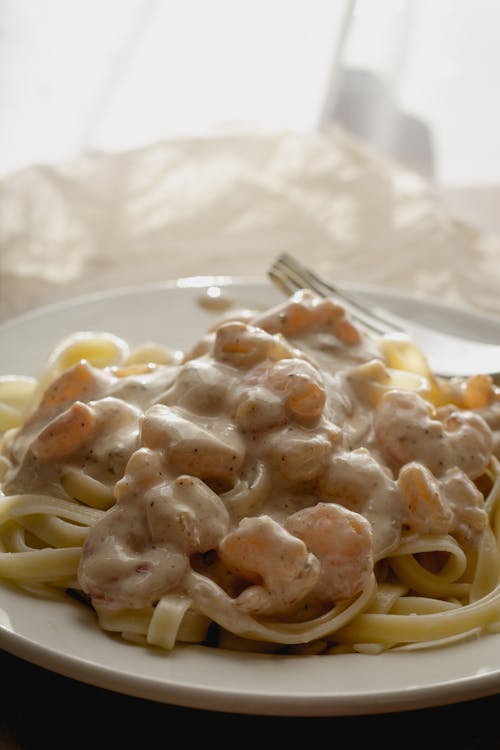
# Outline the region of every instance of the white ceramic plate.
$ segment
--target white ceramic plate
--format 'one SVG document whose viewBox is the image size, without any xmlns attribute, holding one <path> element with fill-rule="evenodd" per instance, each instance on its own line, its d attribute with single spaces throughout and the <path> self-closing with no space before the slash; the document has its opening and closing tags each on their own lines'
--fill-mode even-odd
<svg viewBox="0 0 500 750">
<path fill-rule="evenodd" d="M 245 654 L 194 646 L 178 647 L 171 653 L 143 648 L 111 637 L 98 629 L 90 610 L 71 601 L 40 601 L 4 585 L 0 587 L 0 646 L 21 658 L 74 679 L 133 696 L 189 707 L 229 712 L 283 716 L 315 716 L 369 714 L 441 705 L 488 695 L 500 691 L 500 635 L 493 635 L 441 649 L 409 653 L 389 653 L 376 656 L 350 655 L 293 657 Z M 108 330 L 136 343 L 155 339 L 179 349 L 188 346 L 214 322 L 216 316 L 198 303 L 209 286 L 220 285 L 237 306 L 264 308 L 283 299 L 267 283 L 219 278 L 200 278 L 106 293 L 44 308 L 0 325 L 0 367 L 3 373 L 38 374 L 50 350 L 62 337 L 77 330 Z M 436 322 L 448 332 L 461 331 L 490 342 L 500 338 L 500 322 L 494 318 L 411 299 L 378 290 L 350 287 L 367 298 L 386 304 L 396 313 L 411 315 L 417 320 Z"/>
</svg>

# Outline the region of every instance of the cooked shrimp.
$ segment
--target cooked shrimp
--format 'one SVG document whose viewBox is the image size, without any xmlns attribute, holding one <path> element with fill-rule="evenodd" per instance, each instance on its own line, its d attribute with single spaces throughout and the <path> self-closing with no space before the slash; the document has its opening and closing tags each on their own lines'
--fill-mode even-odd
<svg viewBox="0 0 500 750">
<path fill-rule="evenodd" d="M 179 370 L 177 375 L 172 384 L 158 400 L 162 403 L 168 405 L 178 405 L 201 415 L 216 415 L 223 411 L 226 406 L 229 392 L 235 378 L 230 367 L 226 367 L 220 363 L 216 364 L 212 359 L 205 356 L 185 363 Z"/>
<path fill-rule="evenodd" d="M 118 608 L 151 606 L 181 581 L 189 566 L 189 559 L 180 548 L 172 545 L 152 545 L 146 515 L 142 508 L 135 509 L 117 504 L 105 513 L 104 517 L 92 527 L 84 544 L 78 570 L 78 580 L 83 589 L 93 600 L 103 602 Z"/>
<path fill-rule="evenodd" d="M 305 428 L 291 424 L 263 436 L 259 447 L 261 455 L 268 461 L 272 470 L 278 472 L 281 478 L 286 481 L 296 482 L 313 480 L 320 476 L 326 469 L 334 447 L 340 436 L 340 429 L 332 424 L 326 423 L 321 428 L 316 429 L 313 433 Z"/>
<path fill-rule="evenodd" d="M 367 518 L 372 527 L 374 555 L 378 558 L 388 553 L 399 541 L 402 528 L 403 517 L 397 484 L 389 470 L 377 461 L 366 448 L 334 453 L 325 472 L 320 478 L 318 484 L 319 495 L 325 500 L 338 503 Z"/>
<path fill-rule="evenodd" d="M 283 358 L 293 356 L 293 350 L 280 335 L 272 335 L 258 327 L 241 322 L 236 321 L 222 324 L 216 331 L 213 349 L 213 355 L 216 360 L 241 368 L 249 368 L 268 358 L 275 360 Z"/>
<path fill-rule="evenodd" d="M 104 394 L 114 379 L 109 374 L 91 366 L 86 361 L 81 361 L 68 369 L 55 379 L 44 391 L 37 406 L 9 441 L 9 450 L 14 462 L 22 461 L 27 449 L 45 427 L 59 415 L 68 410 L 76 402 L 83 404 Z M 65 419 L 68 427 L 75 415 L 79 410 L 82 415 L 84 410 L 77 406 L 77 411 L 66 417 L 59 423 L 61 427 Z M 73 439 L 78 441 L 77 433 L 84 429 L 78 430 L 76 420 L 74 426 L 76 431 L 72 431 L 72 437 L 68 437 L 68 446 Z M 47 432 L 44 439 L 49 437 Z M 86 416 L 84 422 L 89 421 Z M 56 424 L 56 433 L 58 428 Z"/>
<path fill-rule="evenodd" d="M 45 414 L 48 410 L 64 406 L 77 400 L 87 401 L 97 397 L 112 381 L 112 377 L 107 373 L 89 364 L 85 361 L 81 361 L 71 367 L 54 380 L 45 391 L 37 408 Z M 32 418 L 36 420 L 36 412 Z"/>
<path fill-rule="evenodd" d="M 463 544 L 475 543 L 487 525 L 488 519 L 483 496 L 474 483 L 464 472 L 457 468 L 450 468 L 440 480 L 442 494 L 453 513 L 453 522 L 450 530 L 458 539 Z"/>
<path fill-rule="evenodd" d="M 272 333 L 281 333 L 288 338 L 294 338 L 314 329 L 327 331 L 333 333 L 343 343 L 347 345 L 355 345 L 360 343 L 361 337 L 357 327 L 347 318 L 345 308 L 330 299 L 321 299 L 308 290 L 303 289 L 296 292 L 289 300 L 253 320 L 254 324 Z"/>
<path fill-rule="evenodd" d="M 181 475 L 168 484 L 161 482 L 149 490 L 145 498 L 147 518 L 153 545 L 170 543 L 181 548 L 186 554 L 203 553 L 216 547 L 229 529 L 229 514 L 222 500 L 206 484 L 196 477 Z"/>
<path fill-rule="evenodd" d="M 18 492 L 21 480 L 24 484 L 24 490 L 36 491 L 48 483 L 58 482 L 70 470 L 78 469 L 111 488 L 118 477 L 122 477 L 127 461 L 138 446 L 140 410 L 129 404 L 113 397 L 106 397 L 86 404 L 78 401 L 70 407 L 50 420 L 42 429 L 35 423 L 25 434 L 21 431 L 13 442 L 17 460 L 12 463 L 5 480 L 5 485 L 12 492 Z"/>
<path fill-rule="evenodd" d="M 299 336 L 317 322 L 313 312 L 313 305 L 319 303 L 319 299 L 314 296 L 310 291 L 299 290 L 290 298 L 260 315 L 257 315 L 253 322 L 256 325 L 271 333 L 281 333 L 286 337 L 292 337 Z M 332 303 L 331 308 L 331 317 L 340 317 L 343 313 L 342 308 Z"/>
<path fill-rule="evenodd" d="M 289 517 L 285 523 L 286 530 L 301 539 L 320 562 L 321 566 L 319 578 L 313 593 L 322 602 L 333 602 L 350 599 L 363 590 L 373 570 L 373 560 L 372 533 L 370 524 L 364 517 L 337 504 L 321 502 L 314 506 L 300 510 Z"/>
<path fill-rule="evenodd" d="M 406 509 L 406 523 L 411 531 L 423 534 L 432 534 L 449 533 L 456 536 L 461 543 L 469 543 L 477 538 L 487 524 L 487 518 L 483 496 L 469 477 L 461 470 L 455 467 L 448 470 L 439 478 L 434 477 L 429 469 L 418 463 L 412 462 L 402 467 L 398 480 L 402 501 Z"/>
<path fill-rule="evenodd" d="M 228 568 L 251 583 L 236 599 L 236 606 L 243 611 L 256 615 L 280 615 L 292 611 L 307 595 L 315 586 L 319 578 L 320 566 L 315 556 L 308 551 L 306 545 L 298 537 L 291 534 L 269 516 L 264 515 L 257 517 L 248 517 L 243 519 L 235 530 L 229 533 L 219 544 L 219 555 Z"/>
<path fill-rule="evenodd" d="M 235 426 L 229 421 L 220 419 L 215 425 L 209 421 L 205 424 L 199 424 L 186 418 L 180 413 L 164 405 L 156 404 L 146 412 L 142 425 L 142 441 L 146 447 L 167 451 L 169 469 L 175 474 L 190 474 L 210 483 L 217 483 L 226 491 L 234 485 L 245 458 L 245 445 Z"/>
<path fill-rule="evenodd" d="M 422 534 L 433 534 L 448 533 L 452 525 L 453 515 L 450 507 L 443 497 L 440 489 L 439 482 L 425 466 L 416 462 L 410 462 L 401 469 L 398 479 L 398 484 L 401 491 L 401 497 L 406 513 L 405 524 L 409 526 L 410 531 Z"/>
<path fill-rule="evenodd" d="M 490 428 L 481 416 L 471 411 L 461 411 L 453 407 L 448 407 L 435 411 L 431 405 L 415 392 L 394 390 L 385 394 L 376 409 L 374 416 L 374 426 L 377 442 L 385 456 L 397 468 L 408 462 L 417 461 L 426 465 L 434 475 L 438 476 L 453 466 L 457 466 L 474 479 L 483 473 L 491 456 L 493 445 L 493 436 Z"/>
<path fill-rule="evenodd" d="M 268 360 L 260 363 L 248 371 L 242 381 L 234 387 L 232 397 L 236 423 L 244 432 L 267 430 L 286 424 L 290 420 L 306 426 L 312 426 L 322 415 L 326 400 L 326 393 L 322 378 L 318 370 L 304 359 L 287 357 L 275 362 Z"/>
<path fill-rule="evenodd" d="M 243 432 L 257 432 L 271 429 L 285 424 L 287 417 L 286 409 L 282 399 L 265 386 L 250 386 L 242 390 L 238 389 L 235 395 L 235 422 Z"/>
<path fill-rule="evenodd" d="M 267 383 L 274 392 L 282 396 L 287 413 L 298 423 L 310 425 L 320 417 L 324 409 L 326 398 L 326 392 L 322 377 L 318 370 L 306 361 L 298 358 L 283 359 L 272 366 L 268 374 Z"/>
<path fill-rule="evenodd" d="M 99 459 L 103 458 L 106 470 L 111 466 L 105 455 L 117 457 L 119 453 L 123 458 L 119 463 L 122 468 L 135 448 L 139 416 L 155 394 L 164 391 L 176 371 L 175 367 L 155 367 L 145 373 L 119 377 L 111 370 L 101 370 L 82 361 L 63 373 L 47 388 L 38 405 L 20 428 L 10 437 L 8 449 L 14 464 L 21 464 L 33 446 L 32 454 L 41 458 L 50 451 L 50 458 L 61 458 L 65 455 L 73 455 L 79 446 L 83 447 L 90 436 L 89 427 L 92 417 L 87 409 L 93 413 L 95 418 L 95 429 L 92 435 L 92 463 L 97 469 Z"/>
<path fill-rule="evenodd" d="M 164 457 L 157 451 L 141 448 L 130 459 L 124 476 L 115 487 L 116 504 L 91 529 L 84 545 L 78 575 L 83 589 L 94 599 L 119 607 L 139 607 L 152 605 L 163 595 L 176 587 L 189 567 L 189 555 L 214 548 L 227 532 L 229 524 L 229 515 L 222 501 L 201 480 L 184 475 L 170 481 L 165 475 Z"/>
<path fill-rule="evenodd" d="M 68 409 L 50 421 L 46 427 L 40 432 L 31 445 L 32 454 L 38 458 L 59 460 L 73 453 L 89 440 L 95 428 L 95 416 L 93 411 L 87 404 L 77 401 Z"/>
<path fill-rule="evenodd" d="M 82 449 L 74 458 L 74 462 L 85 466 L 86 472 L 92 476 L 106 483 L 113 483 L 122 476 L 129 459 L 138 446 L 139 440 L 139 424 L 142 414 L 141 410 L 126 402 L 111 396 L 87 404 L 95 416 L 95 428 L 93 433 L 91 450 L 87 451 L 87 443 L 82 444 Z M 109 443 L 111 434 L 113 441 Z"/>
<path fill-rule="evenodd" d="M 493 446 L 493 436 L 491 428 L 481 416 L 473 411 L 450 409 L 445 407 L 437 411 L 438 418 L 442 419 L 445 432 L 448 436 L 454 453 L 455 464 L 473 479 L 483 474 L 491 457 Z"/>
</svg>

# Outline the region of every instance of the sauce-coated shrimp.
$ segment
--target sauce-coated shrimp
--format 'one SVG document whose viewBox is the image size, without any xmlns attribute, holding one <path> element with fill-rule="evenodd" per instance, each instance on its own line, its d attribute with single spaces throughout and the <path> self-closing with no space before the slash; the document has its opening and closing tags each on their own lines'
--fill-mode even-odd
<svg viewBox="0 0 500 750">
<path fill-rule="evenodd" d="M 233 398 L 235 405 L 235 419 L 239 427 L 245 431 L 270 429 L 282 425 L 291 420 L 305 426 L 312 426 L 322 415 L 326 399 L 326 393 L 322 378 L 318 370 L 305 360 L 298 358 L 286 358 L 276 362 L 265 362 L 251 369 L 243 382 L 243 387 L 236 388 Z"/>
<path fill-rule="evenodd" d="M 151 545 L 146 513 L 137 513 L 131 518 L 130 509 L 117 504 L 107 511 L 102 520 L 92 527 L 83 547 L 78 570 L 78 580 L 84 592 L 97 602 L 104 602 L 115 608 L 150 606 L 181 581 L 188 568 L 189 560 L 182 550 L 175 546 Z"/>
<path fill-rule="evenodd" d="M 93 411 L 87 404 L 77 401 L 69 408 L 50 421 L 48 425 L 42 430 L 32 443 L 31 448 L 34 456 L 38 458 L 59 460 L 73 453 L 89 440 L 95 428 L 96 419 Z"/>
<path fill-rule="evenodd" d="M 287 417 L 285 407 L 281 398 L 265 386 L 261 385 L 248 387 L 241 391 L 237 392 L 235 400 L 235 422 L 243 432 L 255 432 L 267 430 L 285 424 Z"/>
<path fill-rule="evenodd" d="M 188 474 L 199 478 L 211 484 L 216 483 L 227 492 L 234 484 L 245 459 L 245 446 L 232 423 L 223 419 L 214 426 L 211 422 L 199 424 L 184 417 L 182 413 L 162 404 L 156 404 L 147 411 L 143 420 L 141 437 L 144 445 L 150 448 L 165 451 L 168 458 L 168 465 L 173 474 Z"/>
<path fill-rule="evenodd" d="M 216 415 L 225 409 L 228 398 L 229 387 L 234 379 L 229 367 L 225 367 L 220 363 L 217 367 L 212 360 L 205 356 L 185 363 L 179 370 L 177 376 L 170 387 L 162 394 L 159 400 L 163 404 L 180 406 L 200 415 Z"/>
<path fill-rule="evenodd" d="M 493 448 L 493 435 L 491 429 L 482 416 L 472 411 L 465 410 L 461 411 L 452 408 L 444 407 L 437 410 L 437 415 L 442 421 L 445 432 L 448 436 L 454 453 L 455 463 L 463 472 L 473 479 L 483 474 L 490 459 Z"/>
<path fill-rule="evenodd" d="M 456 536 L 463 545 L 476 540 L 487 524 L 487 516 L 484 506 L 484 498 L 470 478 L 461 470 L 455 467 L 448 470 L 439 478 L 434 477 L 428 468 L 416 462 L 411 462 L 402 468 L 399 475 L 398 482 L 401 492 L 401 498 L 406 511 L 405 521 L 410 531 L 422 534 L 432 534 L 449 533 Z"/>
<path fill-rule="evenodd" d="M 81 361 L 72 366 L 55 379 L 46 389 L 40 401 L 38 408 L 44 412 L 54 408 L 61 407 L 77 400 L 88 401 L 100 394 L 114 379 L 107 373 L 89 364 L 85 361 Z"/>
<path fill-rule="evenodd" d="M 453 513 L 453 520 L 451 531 L 461 543 L 467 544 L 476 542 L 487 525 L 488 519 L 483 496 L 474 483 L 464 472 L 457 468 L 453 468 L 448 470 L 440 480 L 442 492 Z"/>
<path fill-rule="evenodd" d="M 285 528 L 291 533 L 303 540 L 307 547 L 320 562 L 321 566 L 319 579 L 313 593 L 324 602 L 334 602 L 351 598 L 363 590 L 373 570 L 372 533 L 370 524 L 364 517 L 337 504 L 321 502 L 314 506 L 300 510 L 289 517 L 285 523 Z"/>
<path fill-rule="evenodd" d="M 25 451 L 26 447 L 49 422 L 70 408 L 75 402 L 84 404 L 93 399 L 99 398 L 109 390 L 114 378 L 108 374 L 83 361 L 76 364 L 57 377 L 46 389 L 43 393 L 38 404 L 15 435 L 10 446 L 14 457 L 20 460 Z"/>
<path fill-rule="evenodd" d="M 399 541 L 401 534 L 403 517 L 397 484 L 389 470 L 378 462 L 365 447 L 349 451 L 339 451 L 331 457 L 327 469 L 318 481 L 318 492 L 323 499 L 340 504 L 366 517 L 372 526 L 374 554 L 377 558 L 389 552 Z"/>
<path fill-rule="evenodd" d="M 78 570 L 78 580 L 84 592 L 97 602 L 103 602 L 113 607 L 140 607 L 149 606 L 159 599 L 164 592 L 179 583 L 188 568 L 188 559 L 183 550 L 175 546 L 152 543 L 147 513 L 148 491 L 162 480 L 164 468 L 161 456 L 146 449 L 140 449 L 130 458 L 125 475 L 115 486 L 116 502 L 90 530 L 83 547 Z"/>
<path fill-rule="evenodd" d="M 272 335 L 258 327 L 242 322 L 236 321 L 222 324 L 216 331 L 213 347 L 213 355 L 216 360 L 241 368 L 249 368 L 268 358 L 276 360 L 289 356 L 293 356 L 293 350 L 280 335 Z"/>
<path fill-rule="evenodd" d="M 294 609 L 315 586 L 319 578 L 320 566 L 315 556 L 308 551 L 306 545 L 297 537 L 287 532 L 282 526 L 267 515 L 256 517 L 248 517 L 243 519 L 235 530 L 229 533 L 221 542 L 218 549 L 220 557 L 229 569 L 252 583 L 236 598 L 236 604 L 242 611 L 256 615 L 277 615 L 284 614 Z"/>
<path fill-rule="evenodd" d="M 140 410 L 129 404 L 113 397 L 106 397 L 87 404 L 77 401 L 70 407 L 55 416 L 42 428 L 34 423 L 26 433 L 20 431 L 13 442 L 12 450 L 18 460 L 7 472 L 5 486 L 16 492 L 22 476 L 25 487 L 35 492 L 47 482 L 57 482 L 70 470 L 81 471 L 111 488 L 117 479 L 122 476 L 127 462 L 138 446 Z M 110 435 L 114 438 L 111 444 Z"/>
<path fill-rule="evenodd" d="M 271 389 L 282 396 L 287 413 L 296 421 L 303 424 L 311 424 L 321 416 L 325 405 L 326 393 L 322 377 L 319 371 L 305 360 L 295 358 L 293 359 L 283 359 L 273 365 L 269 372 L 267 381 Z"/>
<path fill-rule="evenodd" d="M 309 290 L 304 289 L 296 292 L 289 300 L 253 320 L 254 324 L 263 328 L 271 333 L 281 333 L 288 338 L 299 337 L 312 330 L 321 330 L 331 332 L 343 343 L 350 346 L 360 344 L 361 336 L 359 331 L 346 315 L 346 309 L 331 299 L 323 299 L 315 295 Z"/>
<path fill-rule="evenodd" d="M 194 476 L 182 475 L 167 484 L 162 482 L 149 490 L 146 500 L 146 510 L 151 537 L 153 544 L 172 544 L 179 547 L 188 554 L 207 551 L 216 547 L 228 530 L 229 524 L 229 514 L 222 500 L 203 482 Z"/>
<path fill-rule="evenodd" d="M 433 534 L 448 533 L 452 523 L 452 511 L 442 496 L 438 481 L 424 465 L 416 462 L 410 462 L 401 469 L 398 479 L 403 505 L 405 509 L 405 524 L 409 527 L 410 531 L 422 534 Z"/>
<path fill-rule="evenodd" d="M 71 455 L 76 463 L 85 462 L 86 445 L 92 440 L 91 463 L 101 465 L 106 471 L 120 477 L 127 461 L 137 446 L 140 411 L 131 405 L 113 397 L 107 397 L 85 404 L 78 401 L 69 408 L 50 421 L 31 443 L 31 453 L 38 458 L 60 461 Z M 114 444 L 110 449 L 109 440 L 110 431 L 114 436 Z"/>
<path fill-rule="evenodd" d="M 180 476 L 170 481 L 166 475 L 164 455 L 146 448 L 141 448 L 131 457 L 124 476 L 115 486 L 116 504 L 92 527 L 83 548 L 78 574 L 83 589 L 94 599 L 118 607 L 139 607 L 152 605 L 163 595 L 176 587 L 189 567 L 189 555 L 198 552 L 203 553 L 217 546 L 228 530 L 229 516 L 223 501 L 198 478 L 187 476 Z"/>
<path fill-rule="evenodd" d="M 327 466 L 335 445 L 340 435 L 340 429 L 331 423 L 326 424 L 312 433 L 308 429 L 291 424 L 263 436 L 260 445 L 260 453 L 282 480 L 294 483 L 314 480 L 324 472 Z"/>
<path fill-rule="evenodd" d="M 493 445 L 493 438 L 491 430 L 482 417 L 472 411 L 461 411 L 451 406 L 435 411 L 431 405 L 415 392 L 394 390 L 386 393 L 379 403 L 374 416 L 374 426 L 377 442 L 387 459 L 397 468 L 408 462 L 417 461 L 426 465 L 434 475 L 438 476 L 455 465 L 472 478 L 480 476 L 484 471 L 491 456 Z"/>
</svg>

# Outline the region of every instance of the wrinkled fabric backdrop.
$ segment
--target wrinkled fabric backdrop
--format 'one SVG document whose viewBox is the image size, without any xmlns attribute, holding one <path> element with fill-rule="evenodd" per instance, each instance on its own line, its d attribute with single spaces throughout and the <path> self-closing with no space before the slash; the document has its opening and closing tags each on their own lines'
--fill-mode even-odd
<svg viewBox="0 0 500 750">
<path fill-rule="evenodd" d="M 98 290 L 196 275 L 264 276 L 275 255 L 286 250 L 334 280 L 371 284 L 488 312 L 500 313 L 500 239 L 452 217 L 426 180 L 375 151 L 338 127 L 326 133 L 306 135 L 293 132 L 263 135 L 171 139 L 142 149 L 118 154 L 87 157 L 58 165 L 27 167 L 0 181 L 0 312 L 2 320 L 46 303 Z"/>
</svg>

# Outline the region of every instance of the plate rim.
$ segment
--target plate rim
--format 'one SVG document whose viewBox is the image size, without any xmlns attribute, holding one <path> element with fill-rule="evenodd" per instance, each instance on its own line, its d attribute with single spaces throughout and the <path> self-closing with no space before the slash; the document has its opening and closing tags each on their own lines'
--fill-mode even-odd
<svg viewBox="0 0 500 750">
<path fill-rule="evenodd" d="M 0 320 L 0 331 L 6 327 L 38 317 L 39 315 L 106 299 L 117 298 L 124 295 L 140 293 L 145 290 L 200 289 L 211 286 L 244 287 L 249 285 L 273 288 L 265 275 L 256 275 L 202 274 L 167 279 L 159 281 L 148 281 L 107 287 L 69 297 L 65 297 L 41 304 Z M 403 302 L 409 301 L 418 305 L 434 307 L 450 314 L 459 313 L 478 320 L 482 319 L 494 325 L 500 325 L 500 313 L 482 309 L 466 302 L 454 303 L 410 290 L 397 290 L 383 284 L 361 283 L 350 280 L 341 280 L 337 282 L 341 290 L 390 298 Z"/>
</svg>

